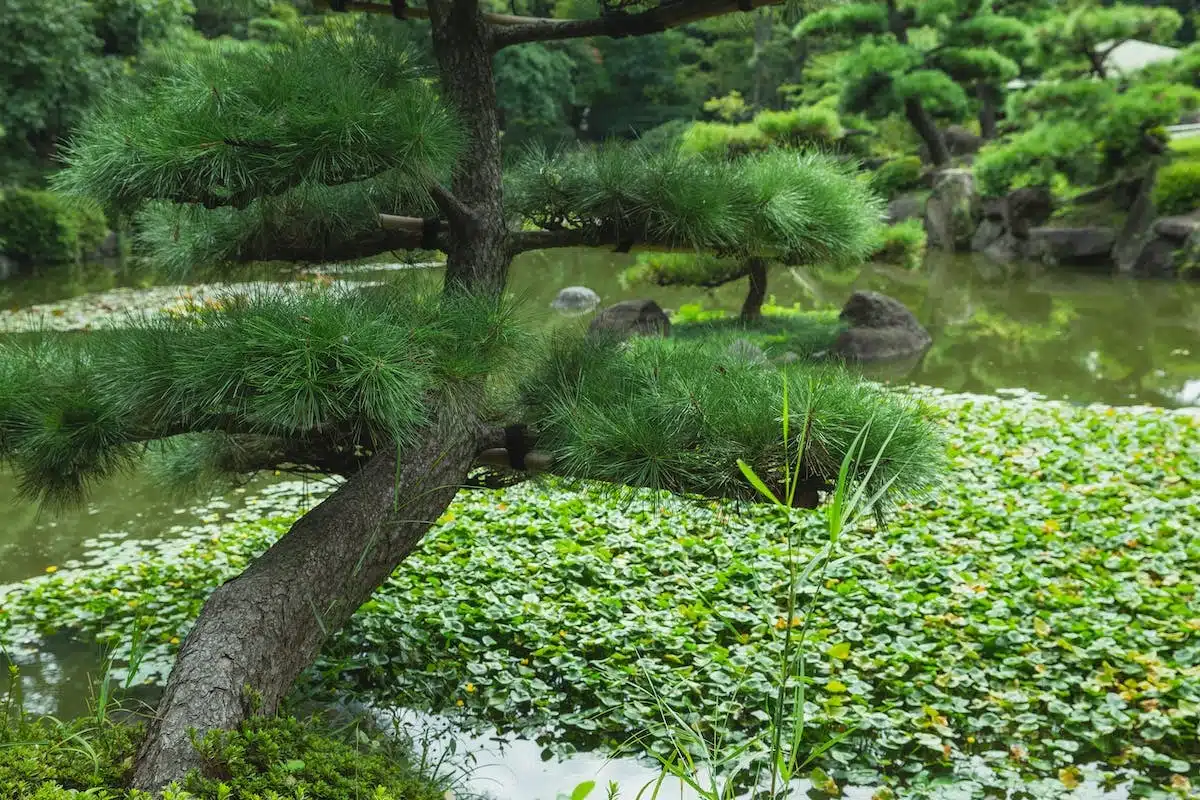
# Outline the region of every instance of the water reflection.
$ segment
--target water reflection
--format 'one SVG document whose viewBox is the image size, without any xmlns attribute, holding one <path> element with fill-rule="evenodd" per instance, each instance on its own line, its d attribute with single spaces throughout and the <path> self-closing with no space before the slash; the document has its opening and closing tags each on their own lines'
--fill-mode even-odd
<svg viewBox="0 0 1200 800">
<path fill-rule="evenodd" d="M 769 290 L 779 304 L 811 309 L 839 307 L 854 289 L 872 289 L 894 296 L 910 307 L 932 333 L 935 342 L 923 359 L 901 376 L 891 372 L 890 377 L 958 392 L 991 393 L 999 389 L 1023 388 L 1053 399 L 1115 404 L 1190 405 L 1200 401 L 1200 287 L 1187 283 L 1144 281 L 1075 273 L 1034 265 L 998 265 L 972 255 L 931 253 L 922 270 L 911 272 L 874 264 L 846 273 L 776 267 L 771 271 Z M 633 261 L 633 256 L 586 250 L 526 254 L 513 264 L 510 287 L 533 311 L 545 310 L 560 287 L 583 284 L 600 293 L 603 303 L 647 295 L 668 309 L 699 300 L 709 307 L 738 310 L 746 288 L 740 282 L 711 291 L 688 288 L 631 287 L 621 284 L 620 272 Z"/>
</svg>

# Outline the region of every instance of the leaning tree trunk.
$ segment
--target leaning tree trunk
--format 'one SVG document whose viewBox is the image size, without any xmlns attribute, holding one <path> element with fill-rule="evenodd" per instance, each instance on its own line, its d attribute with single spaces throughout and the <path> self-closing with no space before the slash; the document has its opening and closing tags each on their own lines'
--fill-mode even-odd
<svg viewBox="0 0 1200 800">
<path fill-rule="evenodd" d="M 905 115 L 923 141 L 928 149 L 931 162 L 936 166 L 941 167 L 950 164 L 950 154 L 943 134 L 918 98 L 909 98 L 904 101 Z"/>
<path fill-rule="evenodd" d="M 979 121 L 982 138 L 989 141 L 995 139 L 997 134 L 998 105 L 999 105 L 998 93 L 994 87 L 981 83 L 976 86 L 976 93 L 979 104 Z"/>
<path fill-rule="evenodd" d="M 297 521 L 288 532 L 238 576 L 218 588 L 205 603 L 176 660 L 163 697 L 135 765 L 134 786 L 154 791 L 202 766 L 188 733 L 233 728 L 253 714 L 273 714 L 301 672 L 314 661 L 330 632 L 338 631 L 412 550 L 453 499 L 476 455 L 477 442 L 460 420 L 440 419 L 426 431 L 422 443 L 401 453 L 379 454 L 322 503 Z"/>
<path fill-rule="evenodd" d="M 767 263 L 765 259 L 755 257 L 747 260 L 748 279 L 749 283 L 748 292 L 741 310 L 741 320 L 745 322 L 752 322 L 761 318 L 761 309 L 766 296 L 767 282 Z"/>
<path fill-rule="evenodd" d="M 135 763 L 134 786 L 155 791 L 201 765 L 188 733 L 234 728 L 252 714 L 272 714 L 299 674 L 315 659 L 328 634 L 338 630 L 408 554 L 451 501 L 478 452 L 471 419 L 450 419 L 435 409 L 435 420 L 416 445 L 398 454 L 377 455 L 366 467 L 307 515 L 241 575 L 219 588 L 208 600 L 179 653 L 155 719 Z M 454 106 L 465 129 L 466 145 L 450 191 L 433 190 L 449 228 L 446 290 L 501 295 L 512 253 L 502 209 L 500 145 L 489 37 L 478 3 L 471 0 L 430 0 L 428 5 L 444 97 Z"/>
</svg>

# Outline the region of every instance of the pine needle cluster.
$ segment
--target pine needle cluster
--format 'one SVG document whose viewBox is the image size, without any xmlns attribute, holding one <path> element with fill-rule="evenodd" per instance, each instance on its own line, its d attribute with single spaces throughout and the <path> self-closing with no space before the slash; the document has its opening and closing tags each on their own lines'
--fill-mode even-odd
<svg viewBox="0 0 1200 800">
<path fill-rule="evenodd" d="M 26 493 L 55 500 L 78 499 L 89 483 L 133 462 L 146 442 L 188 434 L 211 432 L 277 440 L 303 458 L 307 445 L 314 459 L 331 447 L 340 451 L 410 443 L 429 418 L 430 407 L 451 403 L 466 410 L 482 401 L 480 387 L 487 376 L 504 376 L 527 350 L 510 308 L 467 297 L 439 297 L 436 287 L 407 282 L 367 291 L 264 293 L 178 317 L 130 318 L 130 328 L 81 336 L 50 336 L 31 343 L 0 345 L 0 458 L 16 469 Z"/>
<path fill-rule="evenodd" d="M 281 194 L 301 184 L 335 185 L 362 181 L 390 171 L 416 189 L 450 173 L 461 143 L 457 124 L 405 51 L 384 38 L 356 35 L 339 29 L 322 29 L 292 44 L 232 52 L 215 45 L 176 58 L 158 79 L 139 90 L 112 94 L 85 122 L 64 153 L 68 169 L 59 174 L 58 189 L 94 198 L 117 210 L 132 211 L 149 199 L 243 208 L 257 197 Z"/>
<path fill-rule="evenodd" d="M 936 480 L 944 455 L 926 407 L 863 384 L 861 379 L 839 369 L 796 365 L 780 370 L 756 364 L 709 342 L 640 339 L 620 348 L 597 338 L 582 342 L 562 342 L 526 387 L 523 414 L 538 433 L 538 447 L 556 454 L 558 475 L 710 496 L 755 500 L 755 489 L 746 482 L 736 462 L 741 458 L 776 492 L 783 486 L 784 457 L 780 440 L 781 379 L 789 382 L 791 453 L 802 452 L 804 483 L 823 488 L 834 478 L 860 430 L 867 429 L 864 453 L 878 453 L 891 433 L 892 438 L 870 482 L 875 490 L 893 480 L 889 501 L 924 490 Z"/>
<path fill-rule="evenodd" d="M 727 162 L 704 159 L 673 149 L 653 151 L 635 144 L 613 144 L 599 148 L 557 153 L 536 149 L 516 165 L 505 185 L 509 212 L 546 229 L 578 229 L 595 234 L 595 239 L 707 250 L 726 255 L 789 255 L 801 261 L 833 263 L 864 258 L 881 215 L 880 201 L 854 176 L 854 168 L 823 154 L 770 151 Z"/>
</svg>

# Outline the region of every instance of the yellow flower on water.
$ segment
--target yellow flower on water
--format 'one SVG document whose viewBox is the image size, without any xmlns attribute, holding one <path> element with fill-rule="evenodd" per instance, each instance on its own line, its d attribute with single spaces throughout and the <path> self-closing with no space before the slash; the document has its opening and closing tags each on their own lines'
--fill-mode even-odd
<svg viewBox="0 0 1200 800">
<path fill-rule="evenodd" d="M 465 690 L 468 694 L 475 692 L 476 688 L 474 684 L 468 682 L 465 686 Z"/>
<path fill-rule="evenodd" d="M 117 588 L 113 587 L 115 588 L 110 589 L 110 594 L 115 597 L 120 595 L 121 594 L 121 590 Z"/>
<path fill-rule="evenodd" d="M 456 704 L 458 707 L 462 707 L 464 705 L 464 701 L 462 699 L 457 699 Z"/>
<path fill-rule="evenodd" d="M 48 574 L 53 574 L 58 571 L 58 567 L 53 565 L 45 567 L 45 572 Z"/>
<path fill-rule="evenodd" d="M 176 645 L 180 644 L 181 639 L 180 641 L 179 637 L 173 637 L 169 640 L 169 644 Z"/>
</svg>

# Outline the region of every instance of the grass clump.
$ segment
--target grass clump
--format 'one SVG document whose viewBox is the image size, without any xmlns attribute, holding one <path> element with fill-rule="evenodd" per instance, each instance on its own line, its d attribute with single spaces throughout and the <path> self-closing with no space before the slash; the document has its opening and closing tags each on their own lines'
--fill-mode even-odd
<svg viewBox="0 0 1200 800">
<path fill-rule="evenodd" d="M 238 730 L 212 733 L 199 742 L 199 751 L 216 778 L 205 778 L 195 774 L 163 791 L 162 800 L 345 800 L 368 797 L 372 800 L 443 800 L 447 781 L 421 772 L 404 746 L 357 724 L 337 731 L 316 718 L 304 721 L 288 718 L 252 718 Z M 0 726 L 0 786 L 10 800 L 152 800 L 151 794 L 127 788 L 142 733 L 141 727 L 111 722 L 99 724 L 89 718 L 65 722 L 49 717 L 34 719 L 11 719 Z"/>
<path fill-rule="evenodd" d="M 790 307 L 783 307 L 768 303 L 763 306 L 761 318 L 753 321 L 745 321 L 721 311 L 707 310 L 696 304 L 683 305 L 673 316 L 672 338 L 683 341 L 707 341 L 717 346 L 727 348 L 740 338 L 760 348 L 769 358 L 782 357 L 790 352 L 804 359 L 829 349 L 845 325 L 839 320 L 837 311 L 822 311 L 806 312 Z"/>
<path fill-rule="evenodd" d="M 920 268 L 923 262 L 927 246 L 927 235 L 923 222 L 918 219 L 909 219 L 882 229 L 878 247 L 871 257 L 874 261 L 898 265 L 911 270 Z"/>
</svg>

